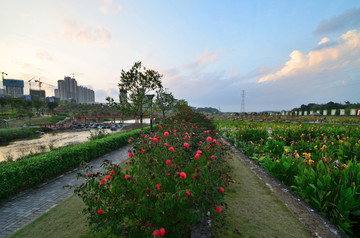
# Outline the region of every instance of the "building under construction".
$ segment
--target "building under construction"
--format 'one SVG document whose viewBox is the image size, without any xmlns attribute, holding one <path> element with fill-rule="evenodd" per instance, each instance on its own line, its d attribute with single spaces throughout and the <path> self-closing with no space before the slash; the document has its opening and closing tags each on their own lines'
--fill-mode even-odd
<svg viewBox="0 0 360 238">
<path fill-rule="evenodd" d="M 5 88 L 5 90 L 3 90 L 3 93 L 11 96 L 14 98 L 16 98 L 24 96 L 24 82 L 23 80 L 7 79 L 3 79 L 3 85 Z"/>
</svg>

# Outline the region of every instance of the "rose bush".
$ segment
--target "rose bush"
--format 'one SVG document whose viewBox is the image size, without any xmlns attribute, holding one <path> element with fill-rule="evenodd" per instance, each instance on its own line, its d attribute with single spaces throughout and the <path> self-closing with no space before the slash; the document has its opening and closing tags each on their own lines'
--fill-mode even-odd
<svg viewBox="0 0 360 238">
<path fill-rule="evenodd" d="M 227 146 L 217 140 L 215 127 L 206 117 L 187 110 L 165 120 L 154 132 L 143 134 L 138 138 L 131 141 L 133 148 L 129 153 L 129 157 L 125 169 L 115 164 L 105 164 L 106 173 L 91 173 L 82 175 L 88 180 L 74 191 L 82 198 L 87 207 L 84 211 L 88 215 L 88 219 L 93 228 L 94 232 L 107 232 L 111 234 L 135 237 L 151 237 L 155 236 L 180 237 L 189 236 L 193 224 L 201 220 L 208 211 L 216 218 L 220 218 L 226 208 L 224 201 L 224 188 L 236 181 L 230 180 L 229 171 Z"/>
</svg>

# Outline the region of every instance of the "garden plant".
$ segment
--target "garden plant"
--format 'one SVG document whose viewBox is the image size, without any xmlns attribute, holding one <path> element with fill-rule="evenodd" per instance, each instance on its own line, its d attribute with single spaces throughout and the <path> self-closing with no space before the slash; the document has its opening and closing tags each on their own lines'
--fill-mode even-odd
<svg viewBox="0 0 360 238">
<path fill-rule="evenodd" d="M 231 183 L 236 183 L 229 177 L 228 154 L 228 147 L 222 142 L 218 141 L 214 125 L 205 116 L 189 111 L 184 111 L 162 121 L 154 132 L 143 133 L 138 137 L 134 137 L 130 139 L 132 147 L 128 154 L 127 164 L 124 170 L 116 164 L 104 163 L 105 173 L 93 173 L 90 168 L 87 174 L 80 175 L 86 178 L 86 182 L 76 188 L 75 192 L 82 198 L 87 207 L 84 211 L 94 232 L 103 236 L 156 237 L 160 236 L 171 237 L 180 237 L 189 236 L 193 225 L 204 217 L 209 211 L 215 223 L 222 217 L 222 210 L 227 208 L 224 202 L 224 192 Z"/>
</svg>

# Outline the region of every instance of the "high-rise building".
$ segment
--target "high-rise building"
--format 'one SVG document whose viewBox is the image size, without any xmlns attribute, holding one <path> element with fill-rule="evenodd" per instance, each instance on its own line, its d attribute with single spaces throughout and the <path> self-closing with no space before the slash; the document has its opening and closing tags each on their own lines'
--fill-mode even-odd
<svg viewBox="0 0 360 238">
<path fill-rule="evenodd" d="M 3 79 L 3 84 L 6 88 L 4 93 L 10 95 L 15 98 L 22 97 L 24 94 L 23 90 L 24 88 L 24 82 L 23 80 L 7 79 Z"/>
<path fill-rule="evenodd" d="M 95 96 L 94 91 L 85 87 L 77 85 L 77 81 L 73 78 L 69 77 L 64 77 L 64 80 L 58 80 L 58 89 L 57 93 L 55 90 L 55 96 L 59 97 L 61 101 L 62 100 L 67 100 L 72 99 L 79 103 L 94 103 L 95 101 Z"/>
<path fill-rule="evenodd" d="M 32 100 L 41 100 L 45 99 L 46 95 L 44 90 L 36 90 L 30 89 L 30 95 Z"/>
</svg>

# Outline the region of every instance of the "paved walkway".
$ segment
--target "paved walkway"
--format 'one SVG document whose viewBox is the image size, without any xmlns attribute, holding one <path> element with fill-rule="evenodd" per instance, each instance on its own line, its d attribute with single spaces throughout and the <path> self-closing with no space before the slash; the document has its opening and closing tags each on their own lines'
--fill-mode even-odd
<svg viewBox="0 0 360 238">
<path fill-rule="evenodd" d="M 83 168 L 80 167 L 76 169 L 60 176 L 30 191 L 20 195 L 5 203 L 0 205 L 0 238 L 5 238 L 43 214 L 73 194 L 73 189 L 65 188 L 64 190 L 62 186 L 80 184 L 82 180 L 77 180 L 75 175 L 79 172 L 84 172 Z M 101 170 L 100 166 L 105 159 L 116 163 L 125 160 L 127 157 L 127 153 L 130 147 L 129 146 L 125 146 L 118 150 L 110 153 L 91 162 L 89 165 L 93 166 L 93 171 L 96 172 Z"/>
</svg>

